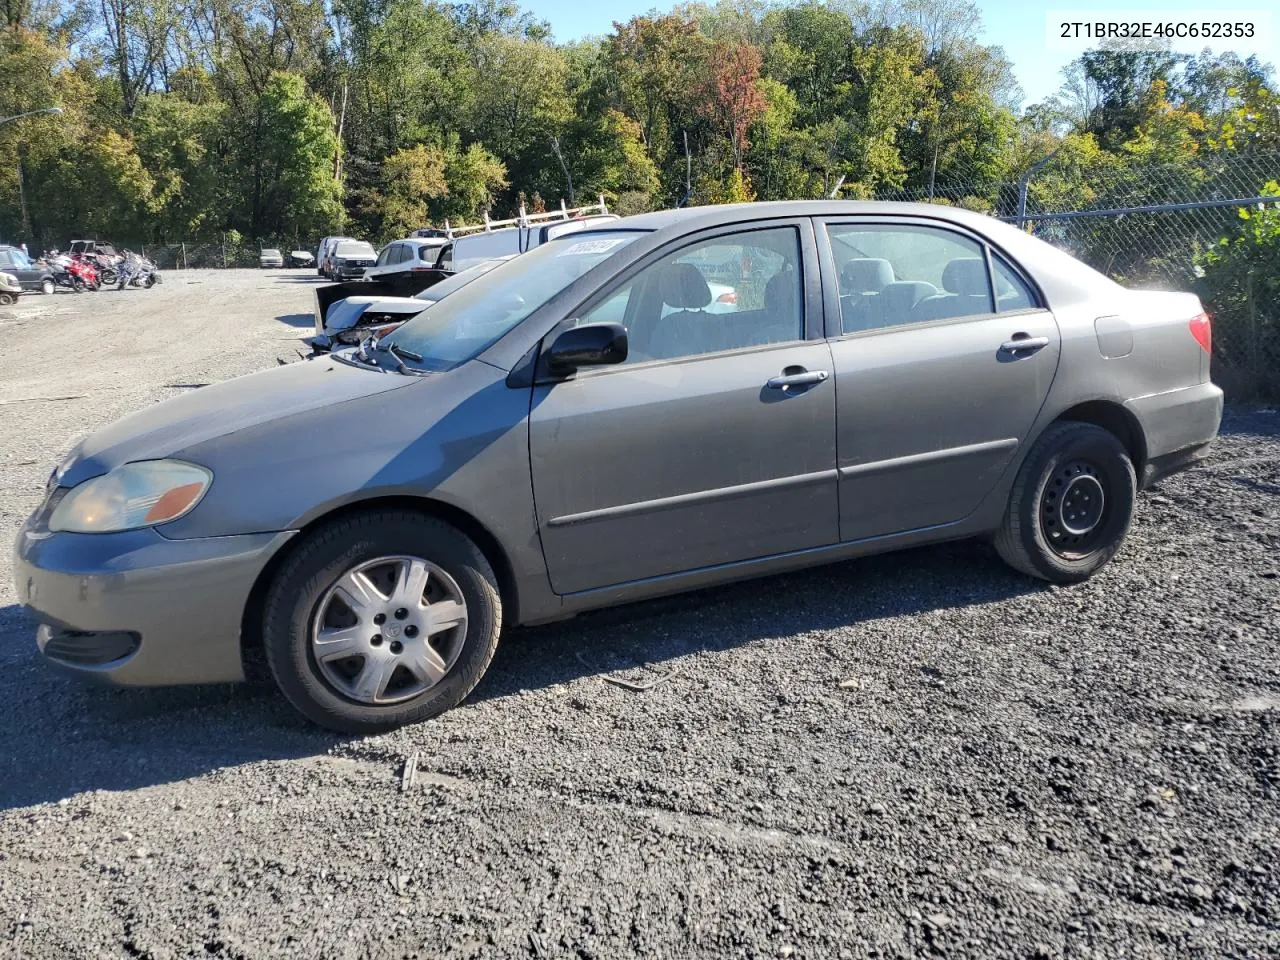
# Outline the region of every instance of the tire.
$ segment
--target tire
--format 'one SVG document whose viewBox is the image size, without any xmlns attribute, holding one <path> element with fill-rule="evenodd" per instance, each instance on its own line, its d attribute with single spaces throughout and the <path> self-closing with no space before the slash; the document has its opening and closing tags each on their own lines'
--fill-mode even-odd
<svg viewBox="0 0 1280 960">
<path fill-rule="evenodd" d="M 41 292 L 45 295 L 53 295 L 56 289 L 56 283 L 50 278 L 44 278 L 41 283 Z"/>
<path fill-rule="evenodd" d="M 16 302 L 16 298 L 13 294 L 6 292 L 0 292 L 0 306 L 8 306 L 12 305 Z"/>
<path fill-rule="evenodd" d="M 143 284 L 144 288 L 148 289 L 152 288 L 155 284 L 155 279 L 154 275 L 149 274 Z"/>
<path fill-rule="evenodd" d="M 481 550 L 456 528 L 431 517 L 404 511 L 375 511 L 339 520 L 314 532 L 296 547 L 275 575 L 264 601 L 262 632 L 266 661 L 280 691 L 299 712 L 316 724 L 344 734 L 374 734 L 428 719 L 458 705 L 480 681 L 495 653 L 502 624 L 502 605 L 493 570 Z M 430 568 L 425 575 L 427 603 L 409 615 L 392 589 L 393 564 L 414 559 Z M 375 589 L 365 592 L 364 619 L 347 603 L 340 582 L 350 583 L 357 572 Z M 430 635 L 437 679 L 427 682 L 409 669 Z M 455 612 L 460 599 L 465 621 L 436 633 L 428 612 L 434 604 Z M 367 670 L 388 664 L 382 703 L 370 701 L 359 689 L 383 690 L 377 679 L 366 683 Z M 323 631 L 342 642 L 342 648 L 319 660 Z M 383 619 L 369 619 L 370 610 Z"/>
<path fill-rule="evenodd" d="M 1001 558 L 1017 571 L 1057 584 L 1072 584 L 1086 580 L 1110 561 L 1123 544 L 1132 518 L 1137 489 L 1135 469 L 1123 444 L 1110 432 L 1093 424 L 1066 421 L 1050 425 L 1036 442 L 1015 478 L 1006 514 L 993 542 Z"/>
</svg>

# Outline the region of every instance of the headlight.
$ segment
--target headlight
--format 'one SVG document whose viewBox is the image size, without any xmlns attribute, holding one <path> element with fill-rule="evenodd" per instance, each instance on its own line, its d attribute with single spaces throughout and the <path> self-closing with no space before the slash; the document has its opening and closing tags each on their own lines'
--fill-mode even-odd
<svg viewBox="0 0 1280 960">
<path fill-rule="evenodd" d="M 203 467 L 170 459 L 126 464 L 104 475 L 84 482 L 70 490 L 57 505 L 49 521 L 50 530 L 84 533 L 106 533 L 147 527 L 177 519 L 193 509 L 207 491 L 213 475 Z"/>
</svg>

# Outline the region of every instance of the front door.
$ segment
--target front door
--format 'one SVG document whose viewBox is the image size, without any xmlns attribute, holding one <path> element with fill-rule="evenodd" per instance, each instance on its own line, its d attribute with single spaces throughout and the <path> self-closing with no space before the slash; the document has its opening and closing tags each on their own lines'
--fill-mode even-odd
<svg viewBox="0 0 1280 960">
<path fill-rule="evenodd" d="M 1045 400 L 1058 366 L 1060 335 L 1054 316 L 1042 306 L 1032 286 L 1011 266 L 974 237 L 935 225 L 853 221 L 827 224 L 828 260 L 838 282 L 841 329 L 831 343 L 836 374 L 841 540 L 850 541 L 948 524 L 963 519 L 978 507 L 1024 444 Z"/>
<path fill-rule="evenodd" d="M 626 364 L 581 371 L 571 380 L 535 387 L 530 418 L 530 448 L 538 526 L 554 590 L 566 594 L 833 543 L 837 540 L 835 408 L 830 349 L 819 337 L 821 302 L 812 232 L 806 220 L 706 236 L 661 252 L 600 298 L 573 324 L 620 320 L 629 328 L 630 350 Z"/>
</svg>

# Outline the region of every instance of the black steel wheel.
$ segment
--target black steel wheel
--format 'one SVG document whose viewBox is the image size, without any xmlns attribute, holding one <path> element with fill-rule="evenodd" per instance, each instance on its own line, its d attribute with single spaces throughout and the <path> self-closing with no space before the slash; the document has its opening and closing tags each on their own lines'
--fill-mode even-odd
<svg viewBox="0 0 1280 960">
<path fill-rule="evenodd" d="M 1092 424 L 1065 421 L 1051 425 L 1032 447 L 1015 480 L 1006 513 L 994 541 L 1000 556 L 1018 571 L 1056 583 L 1075 583 L 1086 579 L 1111 560 L 1122 544 L 1131 521 L 1137 487 L 1134 468 L 1125 446 L 1111 432 Z"/>
</svg>

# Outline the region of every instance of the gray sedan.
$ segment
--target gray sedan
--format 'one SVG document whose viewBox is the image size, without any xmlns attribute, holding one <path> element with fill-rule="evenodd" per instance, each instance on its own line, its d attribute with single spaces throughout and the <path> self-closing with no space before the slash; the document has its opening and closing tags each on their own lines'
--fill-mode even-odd
<svg viewBox="0 0 1280 960">
<path fill-rule="evenodd" d="M 484 675 L 504 626 L 551 621 L 598 607 L 929 542 L 987 536 L 1017 571 L 1063 585 L 1088 578 L 1121 548 L 1140 488 L 1195 461 L 1218 431 L 1223 396 L 1209 379 L 1210 324 L 1191 294 L 1129 291 L 1041 241 L 982 215 L 935 206 L 803 201 L 687 209 L 631 217 L 553 241 L 503 265 L 430 307 L 381 341 L 202 389 L 136 413 L 84 439 L 51 476 L 45 501 L 19 532 L 16 561 L 17 592 L 39 621 L 37 643 L 50 662 L 81 675 L 134 686 L 240 680 L 245 653 L 260 646 L 282 693 L 311 720 L 340 731 L 373 732 L 430 717 L 461 702 Z M 712 290 L 732 288 L 736 309 L 717 313 Z"/>
</svg>

